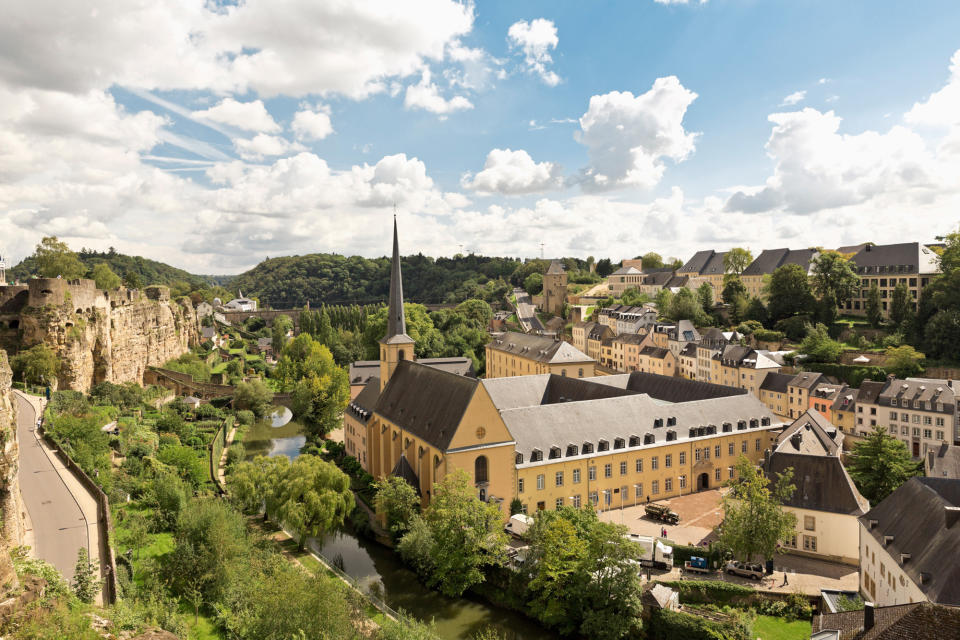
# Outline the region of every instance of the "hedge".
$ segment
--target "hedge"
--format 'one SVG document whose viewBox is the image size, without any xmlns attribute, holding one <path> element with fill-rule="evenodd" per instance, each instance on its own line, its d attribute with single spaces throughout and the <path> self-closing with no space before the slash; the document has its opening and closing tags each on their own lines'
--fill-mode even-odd
<svg viewBox="0 0 960 640">
<path fill-rule="evenodd" d="M 721 622 L 710 620 L 686 613 L 668 610 L 657 610 L 652 613 L 647 636 L 648 640 L 751 640 L 753 635 L 751 625 L 741 618 L 733 618 L 728 622 Z"/>
<path fill-rule="evenodd" d="M 682 567 L 687 560 L 694 556 L 706 558 L 710 567 L 717 568 L 725 557 L 723 551 L 718 545 L 712 544 L 706 547 L 691 545 L 682 545 L 672 544 L 673 551 L 674 565 Z"/>
<path fill-rule="evenodd" d="M 804 363 L 803 367 L 811 371 L 818 372 L 834 377 L 841 381 L 845 382 L 852 387 L 859 387 L 863 380 L 884 381 L 887 375 L 886 370 L 880 367 L 872 366 L 866 366 L 846 365 L 834 363 L 820 363 L 812 362 L 810 363 Z"/>
<path fill-rule="evenodd" d="M 756 594 L 756 590 L 751 587 L 740 585 L 735 583 L 709 580 L 683 580 L 659 582 L 678 592 L 681 603 L 698 603 L 718 605 L 730 604 L 736 599 L 747 598 Z"/>
</svg>

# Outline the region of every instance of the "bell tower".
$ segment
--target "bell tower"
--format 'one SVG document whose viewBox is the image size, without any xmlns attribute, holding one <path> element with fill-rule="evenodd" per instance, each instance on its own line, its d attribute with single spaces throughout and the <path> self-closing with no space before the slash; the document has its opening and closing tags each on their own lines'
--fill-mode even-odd
<svg viewBox="0 0 960 640">
<path fill-rule="evenodd" d="M 401 360 L 409 359 L 414 360 L 414 353 L 415 341 L 406 334 L 405 317 L 403 302 L 402 282 L 396 217 L 394 214 L 393 246 L 388 307 L 387 333 L 380 341 L 380 387 L 381 393 Z"/>
</svg>

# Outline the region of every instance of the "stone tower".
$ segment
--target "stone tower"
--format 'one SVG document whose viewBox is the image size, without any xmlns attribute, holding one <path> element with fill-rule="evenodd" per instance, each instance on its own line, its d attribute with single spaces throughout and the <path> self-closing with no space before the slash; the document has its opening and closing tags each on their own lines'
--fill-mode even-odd
<svg viewBox="0 0 960 640">
<path fill-rule="evenodd" d="M 546 312 L 557 316 L 561 316 L 566 299 L 567 291 L 567 281 L 568 277 L 563 265 L 559 260 L 553 260 L 543 277 L 543 299 L 544 297 L 543 310 Z"/>
<path fill-rule="evenodd" d="M 388 318 L 386 335 L 380 340 L 380 388 L 382 392 L 400 360 L 414 359 L 414 351 L 415 341 L 406 334 L 405 317 L 403 301 L 402 281 L 396 217 L 394 217 L 393 246 L 388 307 Z"/>
</svg>

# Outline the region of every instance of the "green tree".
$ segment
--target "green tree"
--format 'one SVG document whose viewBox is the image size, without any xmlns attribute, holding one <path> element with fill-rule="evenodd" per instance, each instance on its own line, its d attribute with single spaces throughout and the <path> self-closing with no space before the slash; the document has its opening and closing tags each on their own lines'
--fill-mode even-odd
<svg viewBox="0 0 960 640">
<path fill-rule="evenodd" d="M 848 457 L 847 469 L 862 495 L 875 505 L 884 499 L 911 477 L 921 475 L 923 470 L 922 462 L 914 462 L 905 443 L 887 434 L 883 427 L 877 426 L 873 432 L 854 447 Z"/>
<path fill-rule="evenodd" d="M 689 320 L 695 324 L 701 326 L 708 324 L 709 321 L 700 304 L 695 294 L 686 287 L 680 289 L 677 293 L 673 295 L 667 313 L 667 317 L 674 321 Z"/>
<path fill-rule="evenodd" d="M 257 456 L 251 461 L 245 461 L 235 465 L 227 478 L 227 486 L 231 498 L 240 509 L 247 513 L 256 513 L 263 507 L 263 518 L 266 522 L 276 506 L 276 495 L 289 466 L 289 459 L 285 456 Z"/>
<path fill-rule="evenodd" d="M 652 269 L 661 268 L 665 265 L 662 256 L 655 252 L 649 252 L 641 256 L 642 264 L 643 269 Z"/>
<path fill-rule="evenodd" d="M 704 281 L 697 290 L 697 297 L 703 311 L 707 314 L 711 313 L 713 309 L 713 287 L 708 283 Z"/>
<path fill-rule="evenodd" d="M 466 318 L 469 321 L 477 328 L 484 329 L 489 326 L 493 316 L 493 312 L 489 303 L 479 299 L 468 299 L 461 303 L 455 308 L 455 312 Z"/>
<path fill-rule="evenodd" d="M 484 581 L 484 567 L 502 565 L 505 561 L 506 536 L 502 528 L 502 516 L 497 506 L 479 500 L 467 474 L 461 469 L 448 474 L 435 486 L 432 501 L 423 516 L 430 542 L 430 572 L 427 577 L 428 584 L 449 596 L 460 596 L 468 587 Z M 410 531 L 401 540 L 401 547 L 409 535 L 424 535 L 412 523 Z"/>
<path fill-rule="evenodd" d="M 724 518 L 720 533 L 720 542 L 732 551 L 735 557 L 744 561 L 750 561 L 758 557 L 769 559 L 773 557 L 778 543 L 792 534 L 796 526 L 796 515 L 784 510 L 782 504 L 792 497 L 795 487 L 792 483 L 792 468 L 769 479 L 752 463 L 745 456 L 741 456 L 736 463 L 736 479 L 730 482 L 731 490 L 722 499 Z"/>
<path fill-rule="evenodd" d="M 90 560 L 86 547 L 80 547 L 78 550 L 72 587 L 79 601 L 89 604 L 93 602 L 100 591 L 102 587 L 102 581 L 99 576 L 99 567 L 95 567 Z"/>
<path fill-rule="evenodd" d="M 271 330 L 271 344 L 274 354 L 281 354 L 287 342 L 287 334 L 293 327 L 293 323 L 289 316 L 285 315 L 279 315 L 274 320 Z"/>
<path fill-rule="evenodd" d="M 199 487 L 208 478 L 208 469 L 204 460 L 200 458 L 192 446 L 181 445 L 166 445 L 161 448 L 157 457 L 161 462 L 175 468 L 183 479 L 189 482 L 195 487 Z"/>
<path fill-rule="evenodd" d="M 307 536 L 318 536 L 342 524 L 354 507 L 354 496 L 351 490 L 349 477 L 332 464 L 316 456 L 302 455 L 292 462 L 277 489 L 277 518 L 296 532 L 298 539 L 298 549 L 304 550 Z"/>
<path fill-rule="evenodd" d="M 50 278 L 76 279 L 83 277 L 86 272 L 86 268 L 74 252 L 70 250 L 67 244 L 58 240 L 56 236 L 44 237 L 37 246 L 33 255 L 37 268 L 38 273 L 41 277 Z"/>
<path fill-rule="evenodd" d="M 735 299 L 739 297 L 746 299 L 748 296 L 747 290 L 739 275 L 730 273 L 724 275 L 723 280 L 722 298 L 727 304 L 732 304 Z"/>
<path fill-rule="evenodd" d="M 657 307 L 658 313 L 661 318 L 667 318 L 674 296 L 673 292 L 669 288 L 664 288 L 657 292 L 654 300 Z"/>
<path fill-rule="evenodd" d="M 923 371 L 922 363 L 925 358 L 924 354 L 917 351 L 912 346 L 906 345 L 895 347 L 888 347 L 886 350 L 886 360 L 883 367 L 890 373 L 893 373 L 896 377 L 901 379 L 917 375 Z"/>
<path fill-rule="evenodd" d="M 523 288 L 531 295 L 537 295 L 541 293 L 543 289 L 543 275 L 539 273 L 532 273 L 523 281 Z"/>
<path fill-rule="evenodd" d="M 376 512 L 385 516 L 387 527 L 394 540 L 398 540 L 409 528 L 411 520 L 419 509 L 420 500 L 414 488 L 405 479 L 395 476 L 388 476 L 374 484 L 376 490 L 375 501 Z"/>
<path fill-rule="evenodd" d="M 807 334 L 799 348 L 800 352 L 809 356 L 810 360 L 816 362 L 836 362 L 838 359 L 843 349 L 843 345 L 831 338 L 825 325 L 818 323 L 814 326 L 807 325 Z"/>
<path fill-rule="evenodd" d="M 408 303 L 404 303 L 407 333 L 416 342 L 415 349 L 415 355 L 419 358 L 441 357 L 445 350 L 446 346 L 443 334 L 434 326 L 429 313 L 423 305 Z M 387 319 L 387 307 L 381 307 L 368 317 L 366 327 L 363 333 L 363 342 L 367 359 L 378 359 L 380 350 L 379 341 L 386 335 Z"/>
<path fill-rule="evenodd" d="M 767 308 L 759 297 L 755 297 L 750 299 L 744 316 L 744 320 L 749 321 L 755 321 L 765 326 L 769 319 L 769 316 Z"/>
<path fill-rule="evenodd" d="M 879 327 L 882 321 L 881 298 L 880 289 L 874 280 L 868 293 L 865 305 L 866 316 L 871 326 L 875 328 Z"/>
<path fill-rule="evenodd" d="M 272 405 L 273 397 L 273 391 L 260 380 L 252 380 L 249 382 L 242 382 L 236 386 L 236 390 L 234 396 L 234 404 L 237 409 L 244 410 L 250 410 L 258 417 L 262 418 L 268 413 Z"/>
<path fill-rule="evenodd" d="M 528 589 L 533 596 L 528 605 L 531 611 L 535 612 L 538 619 L 552 627 L 558 627 L 563 632 L 574 632 L 578 627 L 578 620 L 572 615 L 571 598 L 578 590 L 579 574 L 588 556 L 589 550 L 586 536 L 581 536 L 570 519 L 559 514 L 550 518 L 545 511 L 539 511 L 537 520 L 528 535 L 531 541 L 529 558 L 532 571 Z"/>
<path fill-rule="evenodd" d="M 19 378 L 28 384 L 41 385 L 50 385 L 56 381 L 60 368 L 60 360 L 56 353 L 44 343 L 40 343 L 10 358 L 10 364 L 15 376 Z"/>
<path fill-rule="evenodd" d="M 753 260 L 752 253 L 747 249 L 738 247 L 731 249 L 725 253 L 723 259 L 724 269 L 726 273 L 741 274 Z"/>
<path fill-rule="evenodd" d="M 650 302 L 650 297 L 646 294 L 642 293 L 638 288 L 631 288 L 626 290 L 625 290 L 621 297 L 621 304 L 632 306 L 640 306 L 646 303 Z M 711 293 L 711 299 L 712 297 L 712 291 Z"/>
<path fill-rule="evenodd" d="M 905 283 L 902 282 L 897 284 L 892 293 L 892 297 L 890 309 L 890 320 L 897 328 L 902 328 L 906 322 L 912 318 L 914 314 L 914 303 L 910 291 Z"/>
<path fill-rule="evenodd" d="M 951 273 L 960 268 L 960 227 L 958 229 L 948 234 L 942 238 L 938 238 L 944 242 L 945 246 L 939 257 L 941 271 L 945 274 Z"/>
<path fill-rule="evenodd" d="M 139 274 L 135 271 L 131 270 L 124 273 L 123 278 L 123 285 L 129 289 L 139 289 L 143 287 L 143 281 Z"/>
<path fill-rule="evenodd" d="M 610 258 L 603 258 L 597 261 L 596 273 L 601 277 L 606 277 L 610 275 L 615 269 L 615 268 Z"/>
<path fill-rule="evenodd" d="M 776 269 L 772 275 L 768 287 L 768 309 L 771 322 L 775 323 L 783 319 L 800 314 L 810 313 L 814 307 L 815 300 L 812 293 L 806 271 L 798 264 L 787 264 Z"/>
<path fill-rule="evenodd" d="M 860 279 L 847 259 L 835 251 L 823 251 L 813 260 L 813 288 L 819 297 L 824 315 L 824 320 L 831 324 L 835 321 L 838 308 L 843 306 L 854 297 L 860 285 Z"/>
<path fill-rule="evenodd" d="M 115 274 L 108 264 L 104 262 L 96 264 L 93 268 L 91 274 L 95 282 L 98 289 L 111 290 L 118 288 L 121 283 L 121 278 Z"/>
<path fill-rule="evenodd" d="M 934 357 L 956 359 L 956 347 L 960 342 L 960 310 L 944 309 L 934 314 L 924 328 L 925 351 L 929 353 Z"/>
<path fill-rule="evenodd" d="M 149 539 L 149 523 L 146 517 L 139 513 L 133 512 L 128 515 L 124 523 L 124 529 L 125 531 L 124 540 L 128 547 L 134 550 L 136 555 L 138 561 L 141 547 L 145 546 Z"/>
</svg>

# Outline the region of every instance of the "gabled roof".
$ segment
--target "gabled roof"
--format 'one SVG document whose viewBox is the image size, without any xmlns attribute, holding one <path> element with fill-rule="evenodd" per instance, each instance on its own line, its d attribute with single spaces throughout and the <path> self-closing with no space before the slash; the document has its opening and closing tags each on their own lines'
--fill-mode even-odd
<svg viewBox="0 0 960 640">
<path fill-rule="evenodd" d="M 859 492 L 837 456 L 821 456 L 778 452 L 773 453 L 765 464 L 765 471 L 768 478 L 773 479 L 776 474 L 783 473 L 788 469 L 793 469 L 792 483 L 796 486 L 793 495 L 783 505 L 796 508 L 852 515 L 859 517 L 869 510 L 869 503 Z"/>
<path fill-rule="evenodd" d="M 821 614 L 814 617 L 812 628 L 814 633 L 830 630 L 838 631 L 840 640 L 946 640 L 955 636 L 956 631 L 960 626 L 960 610 L 926 602 L 880 607 L 875 607 L 874 612 L 874 626 L 870 629 L 865 629 L 865 609 Z"/>
<path fill-rule="evenodd" d="M 866 535 L 871 535 L 900 566 L 931 602 L 960 607 L 960 564 L 957 560 L 960 547 L 960 480 L 913 477 L 859 519 Z M 903 554 L 907 554 L 906 561 L 902 561 Z"/>
<path fill-rule="evenodd" d="M 795 377 L 791 374 L 785 374 L 777 372 L 769 372 L 764 378 L 760 386 L 760 389 L 776 393 L 788 393 L 788 383 Z"/>
<path fill-rule="evenodd" d="M 937 254 L 927 247 L 916 242 L 898 244 L 865 246 L 851 259 L 859 272 L 871 274 L 894 273 L 932 274 L 939 273 L 939 262 Z M 876 267 L 895 267 L 896 271 L 877 271 Z"/>
<path fill-rule="evenodd" d="M 820 382 L 823 377 L 823 374 L 818 372 L 802 372 L 795 375 L 793 379 L 790 381 L 789 386 L 807 389 L 812 389 Z"/>
<path fill-rule="evenodd" d="M 667 285 L 675 276 L 675 272 L 671 269 L 669 270 L 661 270 L 646 274 L 643 280 L 644 285 L 663 287 Z"/>
<path fill-rule="evenodd" d="M 806 455 L 835 456 L 839 454 L 843 440 L 843 433 L 816 410 L 808 409 L 776 438 L 774 451 L 779 452 L 801 454 Z"/>
<path fill-rule="evenodd" d="M 678 271 L 678 273 L 691 273 L 700 274 L 716 252 L 712 250 L 703 250 L 695 253 Z"/>
<path fill-rule="evenodd" d="M 864 380 L 857 391 L 856 402 L 861 403 L 872 404 L 876 402 L 880 394 L 887 383 L 884 381 L 876 381 Z"/>
<path fill-rule="evenodd" d="M 661 360 L 666 358 L 671 353 L 669 349 L 662 348 L 651 346 L 647 346 L 640 350 L 640 355 L 646 356 L 655 359 Z"/>
<path fill-rule="evenodd" d="M 380 394 L 380 382 L 379 377 L 374 376 L 369 378 L 361 391 L 348 405 L 346 411 L 350 413 L 356 419 L 365 424 L 368 422 L 374 411 Z"/>
<path fill-rule="evenodd" d="M 506 332 L 490 341 L 487 346 L 492 349 L 551 364 L 594 362 L 594 360 L 579 350 L 570 343 L 548 337 L 512 332 Z M 595 323 L 588 323 L 594 325 L 590 332 L 594 333 L 597 327 L 605 329 L 608 334 L 612 333 L 609 328 Z"/>
<path fill-rule="evenodd" d="M 665 402 L 676 403 L 719 398 L 747 394 L 747 390 L 728 386 L 644 372 L 631 372 L 633 373 L 607 376 L 601 376 L 585 379 L 600 384 L 613 386 L 648 395 L 656 400 Z"/>
<path fill-rule="evenodd" d="M 710 259 L 701 270 L 700 275 L 709 275 L 724 274 L 725 272 L 724 259 L 726 252 L 714 252 Z"/>
<path fill-rule="evenodd" d="M 644 273 L 632 266 L 627 267 L 622 267 L 610 274 L 611 276 L 618 275 L 641 275 Z"/>
<path fill-rule="evenodd" d="M 889 378 L 887 384 L 878 395 L 877 401 L 881 404 L 890 405 L 893 398 L 899 402 L 906 401 L 931 402 L 930 411 L 938 411 L 937 405 L 942 403 L 942 413 L 953 414 L 955 409 L 955 396 L 951 387 L 945 384 L 916 379 L 901 379 Z"/>
<path fill-rule="evenodd" d="M 392 476 L 398 477 L 403 479 L 414 488 L 418 496 L 421 496 L 419 479 L 416 473 L 406 458 L 405 454 L 401 453 L 400 457 L 390 474 Z"/>
<path fill-rule="evenodd" d="M 742 272 L 742 276 L 759 276 L 771 274 L 779 267 L 789 264 L 796 264 L 802 267 L 805 271 L 809 271 L 811 262 L 818 253 L 815 249 L 791 250 L 787 248 L 765 250 Z"/>
<path fill-rule="evenodd" d="M 544 275 L 561 275 L 565 273 L 564 265 L 558 260 L 552 260 Z"/>
<path fill-rule="evenodd" d="M 398 425 L 442 451 L 447 449 L 479 383 L 476 379 L 450 373 L 410 361 L 405 360 L 399 362 L 377 402 L 375 411 L 385 419 Z"/>
<path fill-rule="evenodd" d="M 927 458 L 925 462 L 926 474 L 928 477 L 960 479 L 960 447 L 943 442 L 938 449 L 930 449 L 927 453 Z"/>
<path fill-rule="evenodd" d="M 469 377 L 476 377 L 472 360 L 463 356 L 417 359 L 418 363 L 438 369 Z M 377 360 L 353 361 L 349 366 L 349 379 L 351 386 L 365 385 L 371 377 L 379 376 L 380 362 Z"/>
<path fill-rule="evenodd" d="M 697 343 L 691 342 L 686 344 L 680 352 L 680 356 L 691 357 L 697 357 Z"/>
</svg>

